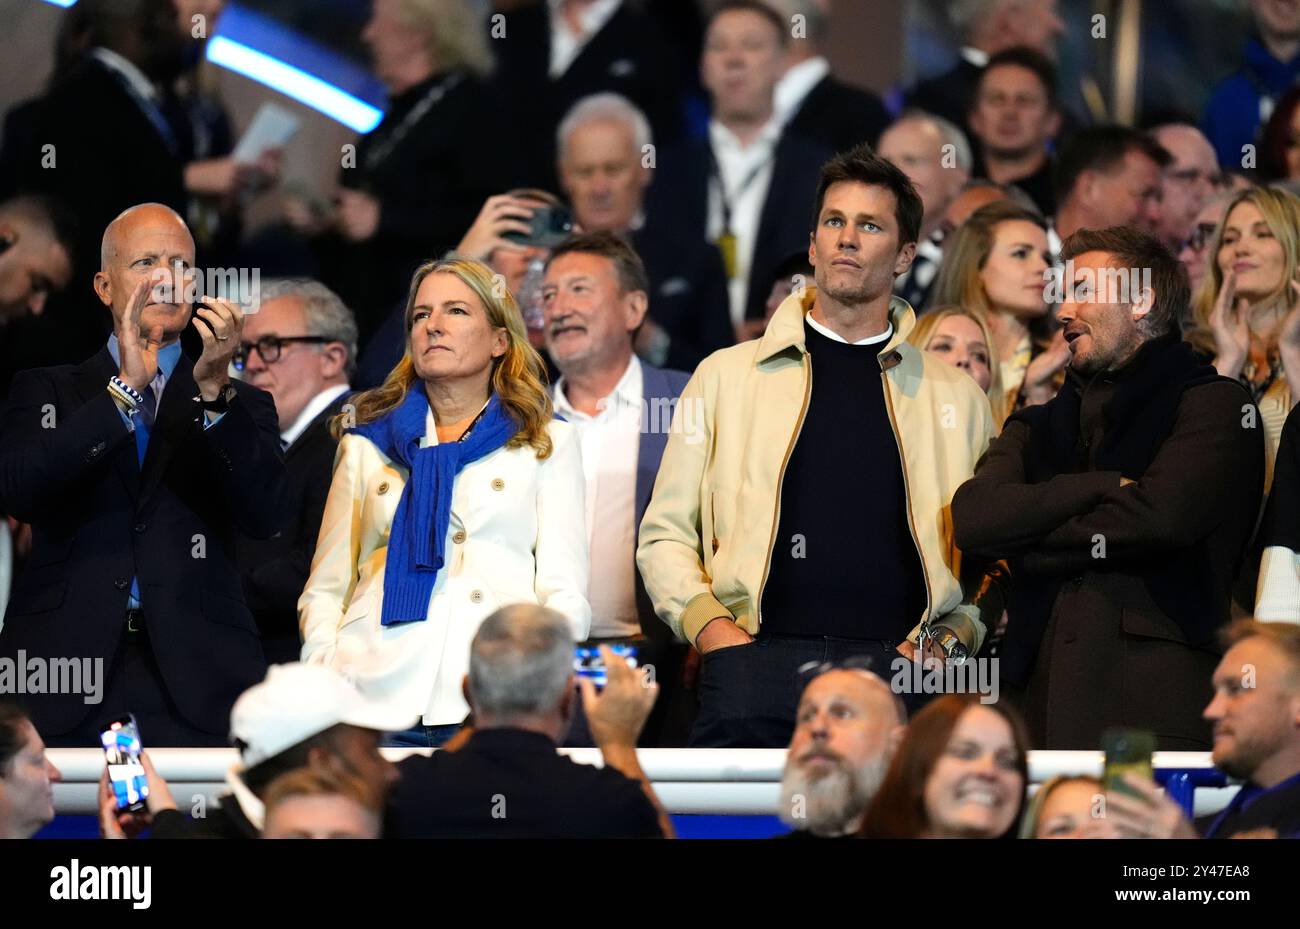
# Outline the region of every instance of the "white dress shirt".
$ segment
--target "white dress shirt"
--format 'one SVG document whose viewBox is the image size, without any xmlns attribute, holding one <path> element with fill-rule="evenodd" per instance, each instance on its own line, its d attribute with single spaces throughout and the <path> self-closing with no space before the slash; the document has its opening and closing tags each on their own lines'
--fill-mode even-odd
<svg viewBox="0 0 1300 929">
<path fill-rule="evenodd" d="M 777 120 L 784 126 L 798 112 L 807 96 L 830 72 L 830 64 L 824 56 L 814 56 L 789 68 L 776 85 L 774 96 L 774 103 Z"/>
<path fill-rule="evenodd" d="M 130 61 L 116 52 L 103 47 L 96 47 L 90 53 L 99 61 L 125 79 L 133 91 L 148 101 L 156 103 L 159 97 L 156 87 L 142 71 Z"/>
<path fill-rule="evenodd" d="M 576 428 L 581 451 L 586 491 L 586 522 L 590 556 L 588 599 L 592 611 L 591 638 L 634 636 L 642 632 L 636 603 L 635 552 L 637 541 L 636 484 L 643 398 L 643 376 L 640 362 L 635 355 L 612 392 L 599 403 L 600 410 L 592 417 L 574 408 L 566 398 L 564 377 L 559 378 L 554 389 L 554 409 Z"/>
<path fill-rule="evenodd" d="M 281 439 L 282 447 L 286 449 L 293 444 L 313 421 L 322 412 L 338 397 L 351 389 L 347 383 L 328 387 L 313 397 L 307 404 L 294 422 L 285 430 L 281 432 Z"/>
<path fill-rule="evenodd" d="M 781 133 L 781 122 L 774 116 L 753 142 L 744 147 L 732 131 L 716 120 L 709 121 L 709 139 L 731 207 L 730 231 L 736 238 L 735 274 L 727 284 L 732 322 L 737 324 L 744 319 L 750 273 L 762 212 L 772 177 L 775 149 Z M 715 242 L 724 230 L 723 198 L 716 179 L 711 176 L 709 188 L 707 239 Z"/>
<path fill-rule="evenodd" d="M 548 0 L 551 43 L 549 71 L 550 78 L 555 79 L 563 75 L 596 33 L 615 15 L 623 0 L 595 0 L 581 8 L 578 18 L 582 27 L 581 35 L 572 31 L 562 12 L 563 0 Z"/>
</svg>

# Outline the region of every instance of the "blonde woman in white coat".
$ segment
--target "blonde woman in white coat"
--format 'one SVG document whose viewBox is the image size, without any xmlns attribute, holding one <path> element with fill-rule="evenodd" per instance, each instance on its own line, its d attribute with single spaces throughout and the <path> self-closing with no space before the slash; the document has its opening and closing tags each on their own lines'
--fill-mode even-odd
<svg viewBox="0 0 1300 929">
<path fill-rule="evenodd" d="M 298 604 L 303 661 L 329 665 L 353 680 L 365 695 L 420 719 L 414 729 L 390 735 L 388 745 L 438 746 L 452 736 L 469 711 L 461 692 L 472 639 L 481 621 L 503 604 L 538 603 L 565 614 L 578 641 L 586 638 L 590 623 L 583 472 L 573 427 L 554 418 L 542 360 L 529 344 L 520 311 L 507 290 L 495 286 L 491 269 L 476 260 L 450 259 L 425 264 L 414 274 L 406 307 L 407 351 L 381 386 L 358 395 L 332 425 L 341 438 L 310 577 Z"/>
</svg>

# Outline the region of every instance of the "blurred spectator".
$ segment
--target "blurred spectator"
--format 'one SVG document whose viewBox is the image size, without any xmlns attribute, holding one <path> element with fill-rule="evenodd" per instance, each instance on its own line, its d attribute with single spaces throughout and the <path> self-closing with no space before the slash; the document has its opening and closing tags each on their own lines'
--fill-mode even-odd
<svg viewBox="0 0 1300 929">
<path fill-rule="evenodd" d="M 245 597 L 258 625 L 269 664 L 297 661 L 301 648 L 296 603 L 308 577 L 327 497 L 337 443 L 329 429 L 330 420 L 341 411 L 350 391 L 349 378 L 355 367 L 358 331 L 351 311 L 325 285 L 306 279 L 278 279 L 261 282 L 259 308 L 245 318 L 242 341 L 232 360 L 244 381 L 269 393 L 275 402 L 287 478 L 289 520 L 285 529 L 269 540 L 257 540 L 241 535 L 237 551 Z"/>
<path fill-rule="evenodd" d="M 1259 175 L 1269 181 L 1280 181 L 1300 179 L 1300 86 L 1293 86 L 1282 95 L 1262 131 L 1257 162 Z"/>
<path fill-rule="evenodd" d="M 366 701 L 343 677 L 327 669 L 297 663 L 272 666 L 264 680 L 241 694 L 230 715 L 230 738 L 240 751 L 241 763 L 225 775 L 230 792 L 219 799 L 218 805 L 193 820 L 178 808 L 165 781 L 158 776 L 146 754 L 141 757 L 151 784 L 148 815 L 114 813 L 112 791 L 100 788 L 101 822 L 111 834 L 115 825 L 123 835 L 132 835 L 151 824 L 153 838 L 256 838 L 266 825 L 268 791 L 283 775 L 306 769 L 322 777 L 357 779 L 371 797 L 384 798 L 399 777 L 397 769 L 378 751 L 383 732 L 403 729 L 413 718 L 381 704 Z"/>
<path fill-rule="evenodd" d="M 652 664 L 665 693 L 647 727 L 647 744 L 684 744 L 689 727 L 663 718 L 670 704 L 679 704 L 686 647 L 674 641 L 667 627 L 658 620 L 635 565 L 637 529 L 648 505 L 678 398 L 690 375 L 640 362 L 632 350 L 633 336 L 647 313 L 646 272 L 635 251 L 611 231 L 579 235 L 556 247 L 548 261 L 543 293 L 548 351 L 562 374 L 552 389 L 555 410 L 576 429 L 584 466 L 587 537 L 591 566 L 587 594 L 593 617 L 587 646 L 617 643 L 636 645 L 640 665 Z"/>
<path fill-rule="evenodd" d="M 826 670 L 819 667 L 804 688 L 796 712 L 794 733 L 786 757 L 778 811 L 782 821 L 793 829 L 788 838 L 837 838 L 854 836 L 861 829 L 862 817 L 880 785 L 906 727 L 906 711 L 901 700 L 879 676 L 869 670 L 833 666 Z"/>
<path fill-rule="evenodd" d="M 1259 127 L 1269 119 L 1276 102 L 1300 77 L 1300 4 L 1275 0 L 1249 0 L 1254 23 L 1254 33 L 1243 49 L 1241 66 L 1213 87 L 1203 116 L 1202 127 L 1215 149 L 1218 163 L 1225 168 L 1246 166 L 1247 147 L 1259 143 Z"/>
<path fill-rule="evenodd" d="M 1227 629 L 1222 639 L 1229 646 L 1213 675 L 1214 697 L 1204 714 L 1214 727 L 1213 758 L 1217 768 L 1245 782 L 1226 809 L 1207 823 L 1199 823 L 1206 838 L 1229 838 L 1243 834 L 1270 830 L 1273 837 L 1300 838 L 1300 627 L 1294 624 L 1241 621 Z"/>
<path fill-rule="evenodd" d="M 910 267 L 895 277 L 894 292 L 918 310 L 926 304 L 943 258 L 944 230 L 942 222 L 945 213 L 969 179 L 973 157 L 966 138 L 954 124 L 928 114 L 914 112 L 905 114 L 885 131 L 880 140 L 878 154 L 905 172 L 923 201 L 923 215 L 916 255 Z"/>
<path fill-rule="evenodd" d="M 664 226 L 651 230 L 645 226 L 644 197 L 653 175 L 653 144 L 645 115 L 623 97 L 607 93 L 582 99 L 566 114 L 558 130 L 559 174 L 564 191 L 572 203 L 575 224 L 585 232 L 612 231 L 626 237 L 643 259 L 648 276 L 649 314 L 636 334 L 636 352 L 652 364 L 690 371 L 711 352 L 731 344 L 735 339 L 727 306 L 726 275 L 718 248 L 702 239 L 683 239 L 678 230 Z"/>
<path fill-rule="evenodd" d="M 1002 839 L 1015 838 L 1028 784 L 1027 752 L 1030 744 L 1019 716 L 1002 701 L 984 704 L 974 695 L 947 694 L 937 698 L 914 716 L 909 724 L 883 782 L 865 816 L 861 835 L 868 838 L 908 839 L 923 838 Z"/>
<path fill-rule="evenodd" d="M 1194 230 L 1197 216 L 1221 188 L 1222 175 L 1209 142 L 1195 127 L 1185 124 L 1171 123 L 1152 128 L 1150 135 L 1172 158 L 1163 173 L 1160 218 L 1156 231 L 1168 247 L 1176 251 L 1180 249 Z"/>
<path fill-rule="evenodd" d="M 1154 730 L 1164 750 L 1198 750 L 1208 746 L 1208 730 L 1197 713 L 1213 659 L 1213 635 L 1229 617 L 1232 579 L 1255 525 L 1261 499 L 1263 440 L 1260 429 L 1243 428 L 1243 409 L 1251 408 L 1247 393 L 1199 362 L 1180 337 L 1180 316 L 1188 301 L 1186 275 L 1172 254 L 1152 234 L 1129 228 L 1079 231 L 1067 241 L 1062 256 L 1074 273 L 1064 281 L 1065 299 L 1058 312 L 1071 353 L 1068 379 L 1053 401 L 1014 413 L 969 481 L 952 500 L 954 540 L 968 558 L 1009 559 L 1015 582 L 1008 607 L 1009 622 L 1000 653 L 1003 689 L 1023 701 L 1035 743 L 1049 749 L 1098 745 L 1104 728 L 1121 725 Z M 1159 689 L 1126 686 L 1134 680 L 1160 681 Z"/>
<path fill-rule="evenodd" d="M 381 833 L 382 803 L 366 782 L 354 776 L 309 768 L 302 768 L 283 774 L 268 786 L 265 797 L 265 823 L 260 836 L 265 839 L 379 839 Z"/>
<path fill-rule="evenodd" d="M 1021 826 L 1020 838 L 1033 839 L 1078 839 L 1087 837 L 1089 824 L 1104 814 L 1105 806 L 1101 780 L 1091 776 L 1068 776 L 1058 775 L 1043 783 L 1029 801 Z"/>
<path fill-rule="evenodd" d="M 1210 246 L 1215 240 L 1218 227 L 1235 195 L 1229 191 L 1213 196 L 1197 213 L 1187 236 L 1181 244 L 1178 256 L 1188 273 L 1194 302 L 1197 300 L 1211 260 Z"/>
<path fill-rule="evenodd" d="M 863 146 L 827 163 L 814 200 L 817 218 L 810 254 L 818 286 L 793 293 L 778 309 L 762 338 L 718 352 L 701 364 L 683 392 L 679 410 L 693 418 L 708 440 L 687 432 L 671 434 L 640 535 L 638 567 L 660 617 L 702 654 L 701 706 L 691 743 L 698 746 L 779 747 L 789 743 L 799 694 L 795 670 L 806 662 L 864 654 L 883 660 L 914 653 L 922 621 L 953 655 L 960 649 L 978 652 L 984 633 L 977 610 L 965 609 L 949 546 L 939 541 L 939 514 L 984 451 L 992 428 L 987 399 L 970 378 L 904 342 L 916 319 L 910 307 L 889 292 L 894 278 L 911 260 L 921 221 L 922 201 L 901 170 Z M 830 487 L 873 488 L 871 493 L 826 494 Z M 777 514 L 774 522 L 753 523 L 757 513 Z M 940 425 L 940 409 L 954 418 Z"/>
<path fill-rule="evenodd" d="M 304 661 L 330 666 L 354 678 L 361 692 L 422 719 L 412 730 L 390 736 L 391 744 L 437 748 L 457 731 L 469 710 L 460 691 L 471 640 L 480 622 L 499 604 L 524 600 L 554 607 L 568 617 L 577 639 L 585 638 L 592 616 L 587 602 L 588 560 L 581 456 L 573 426 L 554 418 L 542 361 L 528 343 L 521 316 L 509 292 L 498 288 L 489 267 L 469 259 L 447 259 L 423 265 L 412 278 L 406 313 L 407 351 L 382 386 L 352 397 L 353 409 L 333 422 L 334 434 L 342 434 L 309 581 L 298 603 Z"/>
<path fill-rule="evenodd" d="M 1059 254 L 1061 242 L 1080 229 L 1096 230 L 1118 226 L 1135 226 L 1155 233 L 1160 223 L 1161 189 L 1161 171 L 1170 164 L 1170 155 L 1147 135 L 1136 130 L 1120 126 L 1100 126 L 1082 130 L 1067 140 L 1058 157 L 1053 180 L 1057 211 L 1049 236 L 1052 255 Z"/>
<path fill-rule="evenodd" d="M 464 689 L 475 720 L 473 735 L 455 752 L 434 752 L 432 756 L 410 755 L 400 765 L 401 779 L 392 804 L 394 838 L 641 838 L 673 836 L 672 826 L 638 760 L 635 746 L 659 689 L 606 647 L 600 650 L 607 669 L 607 682 L 601 692 L 585 677 L 576 689 L 573 669 L 575 642 L 569 620 L 552 610 L 532 604 L 516 604 L 499 609 L 484 620 L 473 638 Z M 555 750 L 567 729 L 580 696 L 604 768 L 575 763 Z"/>
<path fill-rule="evenodd" d="M 993 55 L 979 78 L 970 113 L 970 124 L 973 137 L 978 144 L 979 173 L 998 183 L 1015 185 L 1029 195 L 1044 216 L 1054 215 L 1055 209 L 1052 187 L 1052 162 L 1049 151 L 1061 127 L 1054 66 L 1046 56 L 1029 48 L 1014 47 Z"/>
<path fill-rule="evenodd" d="M 1002 185 L 986 179 L 976 178 L 967 182 L 945 211 L 941 224 L 943 235 L 949 235 L 957 229 L 979 208 L 993 202 L 1009 200 L 1027 211 L 1041 216 L 1041 212 L 1030 197 L 1014 185 Z"/>
<path fill-rule="evenodd" d="M 788 45 L 786 69 L 775 89 L 775 105 L 777 116 L 789 132 L 808 138 L 832 152 L 847 151 L 863 143 L 874 145 L 891 120 L 891 114 L 875 94 L 840 80 L 831 72 L 831 65 L 822 52 L 832 20 L 831 0 L 766 0 L 782 16 L 792 37 Z"/>
<path fill-rule="evenodd" d="M 4 698 L 0 703 L 0 839 L 28 839 L 54 819 L 53 785 L 62 780 L 62 774 L 48 758 L 45 745 L 33 722 L 19 704 Z"/>
<path fill-rule="evenodd" d="M 624 96 L 648 116 L 659 146 L 673 145 L 682 139 L 685 119 L 684 71 L 674 42 L 639 4 L 625 0 L 545 0 L 510 7 L 503 3 L 499 29 L 493 24 L 490 44 L 497 62 L 496 81 L 510 108 L 509 135 L 517 157 L 516 175 L 526 184 L 550 190 L 557 189 L 555 131 L 564 114 L 585 96 L 608 91 Z"/>
<path fill-rule="evenodd" d="M 1050 335 L 1049 281 L 1047 275 L 1052 262 L 1044 222 L 1039 216 L 1008 201 L 998 201 L 976 210 L 952 237 L 931 298 L 938 305 L 955 305 L 984 317 L 993 336 L 992 350 L 1003 394 L 993 406 L 1003 419 L 994 418 L 997 426 L 1016 407 L 1046 402 L 1055 394 L 1058 376 L 1070 357 L 1062 334 Z"/>
<path fill-rule="evenodd" d="M 806 249 L 794 253 L 778 265 L 773 277 L 765 307 L 765 324 L 769 324 L 780 305 L 794 292 L 808 286 L 814 279 L 814 271 Z"/>
<path fill-rule="evenodd" d="M 993 349 L 996 344 L 983 312 L 958 306 L 936 306 L 919 318 L 915 327 L 908 335 L 908 341 L 919 348 L 934 353 L 947 363 L 964 371 L 971 376 L 989 398 L 995 430 L 999 429 L 1007 414 L 1007 398 L 1001 382 L 1001 365 L 993 362 Z"/>
<path fill-rule="evenodd" d="M 161 107 L 176 137 L 184 168 L 184 182 L 189 201 L 186 217 L 206 264 L 225 267 L 234 265 L 242 228 L 242 212 L 247 196 L 264 189 L 279 179 L 281 150 L 266 150 L 253 162 L 237 161 L 232 155 L 236 143 L 232 127 L 221 101 L 201 84 L 199 71 L 208 40 L 214 33 L 226 0 L 174 0 L 183 48 L 181 73 L 161 90 Z"/>
<path fill-rule="evenodd" d="M 1223 376 L 1241 380 L 1248 388 L 1261 416 L 1266 443 L 1264 489 L 1268 493 L 1283 426 L 1298 394 L 1292 385 L 1300 384 L 1300 289 L 1293 277 L 1300 262 L 1300 198 L 1278 188 L 1256 188 L 1233 197 L 1210 246 L 1208 273 L 1193 305 L 1192 326 L 1186 338 Z"/>
<path fill-rule="evenodd" d="M 825 149 L 791 132 L 784 132 L 774 108 L 774 89 L 782 71 L 789 35 L 785 22 L 760 0 L 727 0 L 716 8 L 708 24 L 701 73 L 713 107 L 707 137 L 661 152 L 648 200 L 646 235 L 717 243 L 728 275 L 730 316 L 739 341 L 762 329 L 764 304 L 775 265 L 793 251 L 806 246 L 807 205 L 816 185 L 817 172 L 829 154 Z"/>
<path fill-rule="evenodd" d="M 1254 616 L 1263 621 L 1300 623 L 1300 415 L 1290 414 L 1281 434 L 1272 485 L 1258 539 L 1263 556 L 1258 577 Z"/>
<path fill-rule="evenodd" d="M 236 305 L 193 291 L 194 242 L 179 215 L 163 205 L 144 204 L 124 212 L 104 231 L 101 268 L 93 285 L 116 330 L 105 347 L 76 367 L 32 368 L 17 375 L 0 422 L 0 497 L 13 516 L 33 524 L 32 555 L 8 605 L 0 643 L 0 655 L 64 656 L 70 653 L 103 660 L 106 669 L 102 704 L 90 706 L 82 693 L 53 693 L 31 698 L 32 716 L 52 745 L 98 745 L 99 722 L 128 711 L 134 713 L 152 746 L 222 744 L 231 703 L 266 667 L 253 618 L 242 597 L 233 551 L 236 532 L 265 538 L 282 528 L 287 495 L 274 406 L 269 394 L 229 379 L 229 363 L 240 341 L 243 316 Z M 182 352 L 181 335 L 191 327 L 203 346 L 197 360 Z"/>
<path fill-rule="evenodd" d="M 4 337 L 6 325 L 29 314 L 37 317 L 43 312 L 48 296 L 66 287 L 71 277 L 73 238 L 72 220 L 61 205 L 39 196 L 20 196 L 0 204 L 0 340 Z"/>
<path fill-rule="evenodd" d="M 477 206 L 507 177 L 507 146 L 500 143 L 499 107 L 483 82 L 492 64 L 479 16 L 468 0 L 376 0 L 361 37 L 372 57 L 374 70 L 389 90 L 392 102 L 381 124 L 358 142 L 354 152 L 345 152 L 336 202 L 322 221 L 302 203 L 290 204 L 289 220 L 302 231 L 323 234 L 317 239 L 321 277 L 356 313 L 363 344 L 403 295 L 403 285 L 421 262 L 450 248 L 473 219 Z"/>
<path fill-rule="evenodd" d="M 1056 39 L 1065 31 L 1065 24 L 1057 14 L 1057 0 L 958 0 L 947 5 L 950 21 L 956 34 L 963 38 L 959 61 L 948 72 L 920 81 L 907 95 L 907 104 L 946 118 L 969 133 L 968 119 L 981 73 L 992 56 L 1008 48 L 1026 46 L 1050 58 L 1055 58 Z"/>
</svg>

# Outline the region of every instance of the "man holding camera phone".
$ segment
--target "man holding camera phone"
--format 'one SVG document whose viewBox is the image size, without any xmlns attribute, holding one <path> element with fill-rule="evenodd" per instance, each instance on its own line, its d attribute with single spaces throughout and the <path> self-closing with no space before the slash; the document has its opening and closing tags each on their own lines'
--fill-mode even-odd
<svg viewBox="0 0 1300 929">
<path fill-rule="evenodd" d="M 254 621 L 243 600 L 233 554 L 236 531 L 267 538 L 281 527 L 285 485 L 276 412 L 269 394 L 229 379 L 229 361 L 239 342 L 244 318 L 236 304 L 205 296 L 190 306 L 195 243 L 181 218 L 166 206 L 145 203 L 123 212 L 105 231 L 94 292 L 113 314 L 114 332 L 106 346 L 81 365 L 27 370 L 16 377 L 0 423 L 0 496 L 6 509 L 33 525 L 32 554 L 10 600 L 0 641 L 0 656 L 76 661 L 81 668 L 100 669 L 74 686 L 28 696 L 33 720 L 52 746 L 98 745 L 99 724 L 131 711 L 150 745 L 223 745 L 231 705 L 242 691 L 265 675 L 265 661 Z M 181 336 L 192 325 L 203 348 L 193 361 L 182 351 Z"/>
</svg>

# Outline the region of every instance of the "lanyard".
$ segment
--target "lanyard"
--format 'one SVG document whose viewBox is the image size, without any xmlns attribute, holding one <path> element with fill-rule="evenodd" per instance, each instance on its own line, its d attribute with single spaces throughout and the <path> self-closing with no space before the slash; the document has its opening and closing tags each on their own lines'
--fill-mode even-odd
<svg viewBox="0 0 1300 929">
<path fill-rule="evenodd" d="M 736 237 L 732 229 L 733 200 L 729 196 L 720 170 L 720 166 L 712 145 L 708 145 L 710 178 L 716 182 L 722 210 L 722 230 L 715 243 L 722 255 L 728 279 L 734 279 L 738 273 L 737 248 Z M 772 162 L 772 153 L 768 157 L 755 166 L 742 181 L 735 192 L 735 200 L 741 198 L 762 172 Z"/>
<path fill-rule="evenodd" d="M 371 172 L 391 154 L 415 125 L 427 114 L 430 109 L 442 100 L 444 96 L 463 81 L 464 75 L 460 73 L 453 73 L 448 78 L 431 88 L 407 113 L 385 138 L 371 149 L 365 156 L 365 165 L 367 172 Z"/>
</svg>

